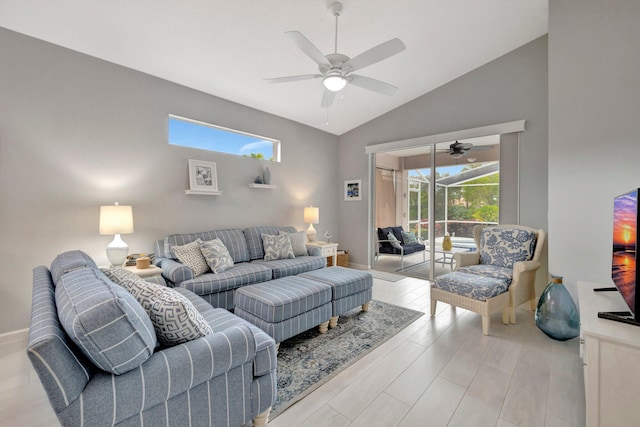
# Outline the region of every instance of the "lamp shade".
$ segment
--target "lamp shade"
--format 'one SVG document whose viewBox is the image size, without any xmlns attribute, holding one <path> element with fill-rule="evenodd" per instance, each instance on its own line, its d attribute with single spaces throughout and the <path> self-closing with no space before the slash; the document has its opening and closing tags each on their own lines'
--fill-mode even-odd
<svg viewBox="0 0 640 427">
<path fill-rule="evenodd" d="M 318 224 L 319 222 L 319 209 L 320 208 L 311 206 L 309 207 L 305 207 L 304 210 L 304 223 L 311 224 Z"/>
<path fill-rule="evenodd" d="M 129 234 L 134 232 L 132 210 L 132 206 L 120 205 L 117 202 L 115 205 L 105 206 L 101 206 L 100 208 L 99 235 L 123 234 Z"/>
</svg>

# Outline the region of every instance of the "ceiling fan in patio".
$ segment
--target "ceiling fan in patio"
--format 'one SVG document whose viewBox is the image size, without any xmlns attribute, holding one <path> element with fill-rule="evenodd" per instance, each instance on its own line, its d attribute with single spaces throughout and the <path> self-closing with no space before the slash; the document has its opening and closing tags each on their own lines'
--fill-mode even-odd
<svg viewBox="0 0 640 427">
<path fill-rule="evenodd" d="M 398 38 L 391 39 L 368 50 L 353 58 L 337 52 L 338 20 L 343 7 L 342 2 L 335 2 L 330 6 L 329 11 L 336 19 L 334 53 L 325 55 L 301 33 L 297 31 L 289 31 L 285 33 L 308 57 L 318 64 L 319 73 L 264 79 L 272 83 L 280 83 L 311 79 L 322 79 L 325 90 L 321 102 L 321 108 L 327 108 L 332 105 L 336 95 L 341 90 L 349 83 L 371 91 L 389 96 L 394 94 L 399 89 L 390 84 L 374 79 L 351 73 L 384 60 L 401 52 L 406 49 L 404 43 Z"/>
<path fill-rule="evenodd" d="M 446 152 L 454 158 L 460 158 L 470 151 L 474 151 L 489 150 L 493 148 L 492 146 L 475 146 L 470 143 L 461 143 L 458 141 L 456 141 L 450 145 L 448 150 L 440 150 Z"/>
</svg>

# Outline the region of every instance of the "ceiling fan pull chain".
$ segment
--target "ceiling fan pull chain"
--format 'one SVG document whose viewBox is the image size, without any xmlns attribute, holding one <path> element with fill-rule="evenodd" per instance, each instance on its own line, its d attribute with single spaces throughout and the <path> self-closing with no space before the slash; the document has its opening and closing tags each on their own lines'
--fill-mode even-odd
<svg viewBox="0 0 640 427">
<path fill-rule="evenodd" d="M 338 22 L 339 12 L 336 11 L 334 14 L 335 18 L 335 34 L 334 53 L 337 54 L 338 52 L 337 48 L 338 34 Z"/>
</svg>

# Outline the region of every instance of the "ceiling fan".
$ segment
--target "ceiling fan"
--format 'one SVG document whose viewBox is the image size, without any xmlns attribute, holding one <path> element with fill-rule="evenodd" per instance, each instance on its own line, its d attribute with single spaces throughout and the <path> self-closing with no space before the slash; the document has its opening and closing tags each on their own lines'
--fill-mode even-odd
<svg viewBox="0 0 640 427">
<path fill-rule="evenodd" d="M 274 83 L 280 83 L 311 79 L 322 79 L 325 89 L 321 103 L 321 108 L 327 108 L 331 106 L 337 93 L 349 83 L 374 92 L 386 95 L 393 95 L 399 88 L 381 81 L 352 73 L 386 59 L 399 53 L 406 49 L 404 43 L 398 38 L 391 39 L 368 50 L 353 58 L 337 52 L 338 20 L 343 7 L 342 2 L 334 2 L 329 9 L 336 21 L 334 53 L 325 55 L 301 33 L 297 31 L 284 32 L 305 54 L 318 64 L 319 74 L 311 74 L 265 79 L 267 81 Z"/>
<path fill-rule="evenodd" d="M 459 158 L 465 155 L 469 151 L 475 151 L 488 150 L 494 148 L 491 146 L 475 146 L 470 143 L 460 143 L 459 141 L 455 141 L 455 142 L 451 144 L 447 150 L 443 150 L 454 158 Z"/>
</svg>

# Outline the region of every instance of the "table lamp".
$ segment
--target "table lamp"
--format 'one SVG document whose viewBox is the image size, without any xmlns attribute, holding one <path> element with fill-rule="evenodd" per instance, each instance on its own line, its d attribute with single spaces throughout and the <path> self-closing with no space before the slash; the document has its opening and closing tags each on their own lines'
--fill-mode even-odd
<svg viewBox="0 0 640 427">
<path fill-rule="evenodd" d="M 311 206 L 304 208 L 304 222 L 309 224 L 309 227 L 306 232 L 307 238 L 309 242 L 314 242 L 317 234 L 313 224 L 319 224 L 319 208 Z"/>
<path fill-rule="evenodd" d="M 108 206 L 100 206 L 99 235 L 106 235 L 114 234 L 114 240 L 106 247 L 106 253 L 111 266 L 121 266 L 125 261 L 128 254 L 128 245 L 120 237 L 121 234 L 131 234 L 134 230 L 133 225 L 132 206 L 125 206 L 119 205 L 117 201 L 114 205 Z"/>
</svg>

